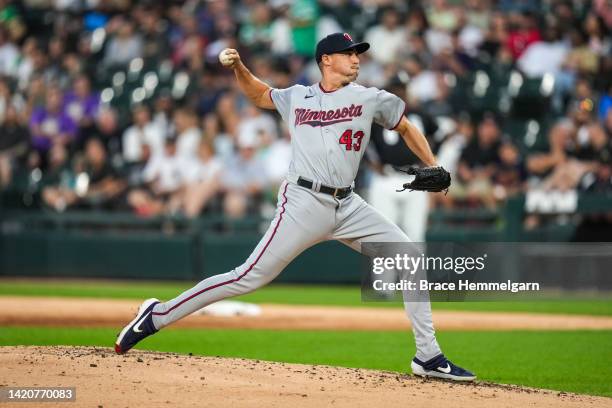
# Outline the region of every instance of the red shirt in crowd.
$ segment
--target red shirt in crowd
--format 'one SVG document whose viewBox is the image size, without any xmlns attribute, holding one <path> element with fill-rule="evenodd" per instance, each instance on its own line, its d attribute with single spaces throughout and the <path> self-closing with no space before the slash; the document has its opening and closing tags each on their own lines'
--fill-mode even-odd
<svg viewBox="0 0 612 408">
<path fill-rule="evenodd" d="M 535 29 L 514 31 L 509 34 L 508 39 L 508 47 L 510 50 L 514 59 L 517 60 L 530 44 L 537 42 L 541 40 L 541 36 L 539 30 Z"/>
</svg>

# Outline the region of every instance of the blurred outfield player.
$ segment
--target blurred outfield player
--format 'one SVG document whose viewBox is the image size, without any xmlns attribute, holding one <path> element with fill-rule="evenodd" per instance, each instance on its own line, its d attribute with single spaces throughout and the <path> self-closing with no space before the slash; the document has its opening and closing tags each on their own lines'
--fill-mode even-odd
<svg viewBox="0 0 612 408">
<path fill-rule="evenodd" d="M 253 104 L 260 108 L 277 110 L 291 130 L 292 159 L 286 179 L 280 186 L 276 214 L 264 236 L 245 262 L 229 272 L 207 278 L 168 302 L 148 299 L 140 307 L 136 317 L 120 332 L 114 348 L 118 354 L 125 353 L 141 340 L 168 325 L 214 302 L 250 292 L 270 282 L 297 256 L 309 247 L 326 240 L 338 240 L 362 253 L 362 244 L 368 242 L 410 242 L 409 238 L 395 225 L 353 192 L 354 180 L 362 157 L 369 140 L 372 121 L 399 133 L 407 145 L 426 166 L 436 166 L 436 160 L 423 134 L 404 117 L 405 104 L 400 98 L 386 91 L 361 86 L 353 82 L 359 74 L 359 54 L 369 49 L 369 43 L 355 43 L 348 33 L 335 33 L 317 43 L 316 56 L 322 75 L 321 83 L 310 86 L 295 85 L 286 89 L 273 89 L 254 76 L 242 62 L 237 50 L 225 49 L 219 56 L 221 63 L 234 71 L 240 88 Z M 414 374 L 463 381 L 473 380 L 476 375 L 455 365 L 444 356 L 436 340 L 429 301 L 409 301 L 404 292 L 404 305 L 412 324 L 417 350 L 411 365 Z"/>
</svg>

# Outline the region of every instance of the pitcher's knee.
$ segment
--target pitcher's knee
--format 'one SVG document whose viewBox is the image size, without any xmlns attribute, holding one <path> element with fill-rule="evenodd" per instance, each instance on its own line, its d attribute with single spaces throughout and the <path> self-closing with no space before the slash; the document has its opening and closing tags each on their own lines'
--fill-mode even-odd
<svg viewBox="0 0 612 408">
<path fill-rule="evenodd" d="M 260 268 L 255 265 L 250 267 L 243 265 L 231 271 L 234 281 L 232 285 L 237 294 L 245 294 L 253 291 L 260 287 L 261 287 L 272 281 L 277 274 L 267 274 Z"/>
</svg>

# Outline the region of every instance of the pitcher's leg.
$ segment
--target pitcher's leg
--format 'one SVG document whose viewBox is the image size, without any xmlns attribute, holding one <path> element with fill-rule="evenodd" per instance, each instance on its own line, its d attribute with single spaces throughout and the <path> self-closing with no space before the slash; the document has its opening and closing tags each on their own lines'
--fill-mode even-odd
<svg viewBox="0 0 612 408">
<path fill-rule="evenodd" d="M 340 240 L 362 254 L 362 243 L 369 242 L 410 242 L 409 238 L 396 226 L 358 196 L 355 195 L 350 199 L 354 201 L 347 204 L 346 212 L 347 216 L 338 226 L 333 236 L 336 239 Z M 431 306 L 426 293 L 414 293 L 410 291 L 403 291 L 405 310 L 411 321 L 417 349 L 417 358 L 426 361 L 440 354 L 441 350 L 436 340 L 431 311 Z M 369 256 L 376 256 L 376 254 L 365 254 Z"/>
<path fill-rule="evenodd" d="M 153 323 L 156 328 L 160 329 L 210 304 L 226 298 L 248 293 L 272 281 L 286 266 L 289 262 L 280 259 L 270 253 L 265 254 L 265 249 L 261 253 L 254 252 L 245 263 L 229 272 L 209 277 L 181 294 L 175 298 L 155 306 L 153 310 Z"/>
<path fill-rule="evenodd" d="M 270 282 L 301 252 L 320 241 L 329 234 L 330 222 L 325 220 L 325 209 L 310 201 L 310 196 L 305 195 L 296 187 L 285 183 L 281 187 L 276 215 L 266 233 L 248 259 L 241 265 L 229 272 L 207 278 L 175 298 L 155 306 L 152 313 L 154 326 L 159 329 L 172 323 L 216 301 L 250 292 Z M 309 217 L 304 216 L 307 210 Z M 309 223 L 308 227 L 303 223 Z"/>
</svg>

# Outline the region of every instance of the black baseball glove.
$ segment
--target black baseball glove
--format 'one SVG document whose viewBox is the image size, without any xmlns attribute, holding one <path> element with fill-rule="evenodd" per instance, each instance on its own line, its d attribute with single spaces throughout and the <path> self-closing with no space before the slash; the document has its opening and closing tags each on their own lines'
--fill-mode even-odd
<svg viewBox="0 0 612 408">
<path fill-rule="evenodd" d="M 402 171 L 415 176 L 414 180 L 411 182 L 403 184 L 403 190 L 396 190 L 398 193 L 407 189 L 412 190 L 435 192 L 439 192 L 443 191 L 447 192 L 451 182 L 451 178 L 450 173 L 440 166 L 425 167 L 421 168 L 417 166 L 413 166 L 406 169 L 396 168 L 396 170 Z"/>
</svg>

